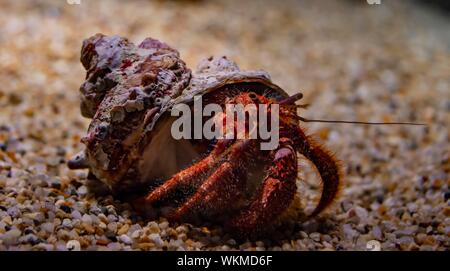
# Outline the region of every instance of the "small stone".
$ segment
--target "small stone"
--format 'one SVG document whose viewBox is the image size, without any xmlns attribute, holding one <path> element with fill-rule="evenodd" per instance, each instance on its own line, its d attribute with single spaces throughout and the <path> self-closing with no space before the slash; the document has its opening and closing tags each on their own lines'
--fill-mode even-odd
<svg viewBox="0 0 450 271">
<path fill-rule="evenodd" d="M 92 219 L 90 215 L 86 214 L 85 213 L 82 217 L 82 219 L 81 219 L 83 223 L 90 224 L 88 225 L 92 224 Z"/>
<path fill-rule="evenodd" d="M 13 217 L 11 218 L 16 218 L 20 217 L 22 213 L 21 213 L 20 209 L 16 206 L 11 206 L 13 207 L 8 208 L 7 212 L 9 216 Z"/>
<path fill-rule="evenodd" d="M 414 213 L 417 212 L 418 207 L 416 203 L 411 202 L 407 204 L 407 208 L 410 213 Z"/>
<path fill-rule="evenodd" d="M 62 205 L 58 208 L 62 210 L 67 214 L 70 214 L 72 212 L 72 208 L 70 208 L 70 207 L 66 205 Z"/>
<path fill-rule="evenodd" d="M 11 229 L 4 234 L 0 235 L 0 240 L 2 240 L 5 245 L 17 245 L 19 237 L 22 235 L 21 231 L 17 229 Z"/>
<path fill-rule="evenodd" d="M 115 208 L 113 205 L 107 205 L 106 208 L 108 213 L 108 215 L 109 213 L 108 218 L 109 221 L 109 216 L 110 215 L 112 215 L 114 218 L 117 214 Z"/>
<path fill-rule="evenodd" d="M 155 244 L 153 243 L 140 243 L 137 245 L 139 249 L 144 250 L 149 250 L 155 246 Z"/>
<path fill-rule="evenodd" d="M 130 233 L 140 230 L 142 230 L 142 227 L 138 224 L 134 224 L 130 226 L 128 232 Z"/>
<path fill-rule="evenodd" d="M 108 244 L 107 247 L 109 249 L 115 251 L 121 250 L 122 246 L 121 247 L 120 243 L 114 242 L 112 242 Z"/>
<path fill-rule="evenodd" d="M 397 238 L 397 243 L 401 245 L 408 246 L 411 244 L 414 244 L 414 239 L 412 237 L 408 236 L 404 236 L 402 237 L 398 239 Z"/>
<path fill-rule="evenodd" d="M 178 234 L 177 238 L 181 240 L 186 241 L 187 237 L 188 236 L 184 233 L 179 233 L 181 234 Z"/>
<path fill-rule="evenodd" d="M 83 223 L 82 224 L 82 228 L 87 232 L 91 234 L 95 233 L 95 229 L 91 224 Z"/>
<path fill-rule="evenodd" d="M 446 226 L 444 230 L 444 234 L 448 237 L 450 237 L 450 226 Z"/>
<path fill-rule="evenodd" d="M 19 242 L 23 244 L 28 244 L 35 245 L 39 243 L 40 239 L 36 235 L 32 234 L 28 234 L 19 238 Z"/>
<path fill-rule="evenodd" d="M 450 198 L 450 191 L 444 193 L 444 197 L 445 201 L 448 201 Z"/>
<path fill-rule="evenodd" d="M 28 217 L 35 221 L 40 222 L 44 221 L 45 217 L 43 213 L 39 212 L 34 212 L 36 213 L 31 213 L 27 214 L 27 218 Z"/>
<path fill-rule="evenodd" d="M 11 216 L 7 215 L 9 216 L 5 216 L 2 220 L 2 222 L 3 222 L 8 225 L 12 225 L 13 221 L 12 223 L 12 219 Z"/>
<path fill-rule="evenodd" d="M 242 244 L 241 244 L 239 248 L 242 250 L 245 250 L 250 248 L 251 246 L 252 248 L 252 243 L 250 242 L 246 242 Z"/>
<path fill-rule="evenodd" d="M 65 204 L 65 200 L 61 199 L 60 199 L 55 202 L 55 206 L 59 208 L 61 206 Z"/>
<path fill-rule="evenodd" d="M 434 236 L 428 235 L 425 239 L 423 243 L 426 245 L 435 245 L 436 241 L 436 238 Z"/>
<path fill-rule="evenodd" d="M 129 245 L 132 244 L 132 241 L 130 237 L 125 234 L 123 234 L 119 236 L 119 240 L 124 243 Z"/>
<path fill-rule="evenodd" d="M 331 242 L 332 241 L 332 237 L 330 235 L 326 234 L 321 236 L 321 240 L 324 240 L 326 242 Z"/>
<path fill-rule="evenodd" d="M 108 220 L 106 216 L 102 213 L 97 216 L 102 222 L 107 223 L 108 223 Z"/>
<path fill-rule="evenodd" d="M 35 246 L 38 249 L 46 251 L 53 251 L 55 248 L 56 247 L 52 244 L 44 243 L 40 243 Z"/>
<path fill-rule="evenodd" d="M 68 251 L 67 246 L 66 248 L 66 243 L 63 241 L 58 241 L 55 245 L 55 249 L 58 251 Z"/>
<path fill-rule="evenodd" d="M 117 216 L 111 214 L 107 216 L 108 222 L 117 222 L 118 220 Z"/>
<path fill-rule="evenodd" d="M 67 219 L 64 219 L 61 225 L 65 227 L 70 228 L 72 227 L 72 222 L 71 220 L 66 218 Z"/>
<path fill-rule="evenodd" d="M 155 222 L 151 221 L 153 222 L 149 222 L 148 224 L 149 232 L 152 233 L 160 233 L 161 229 L 160 231 L 159 225 Z"/>
<path fill-rule="evenodd" d="M 234 240 L 236 239 L 229 239 L 229 241 L 228 239 L 226 243 L 231 246 L 234 246 L 238 243 Z"/>
<path fill-rule="evenodd" d="M 383 228 L 384 226 L 385 232 L 387 231 L 390 232 L 396 229 L 396 227 L 393 222 L 389 221 L 383 221 L 382 224 Z"/>
<path fill-rule="evenodd" d="M 43 230 L 48 233 L 52 233 L 54 230 L 54 224 L 49 222 L 47 222 L 42 224 L 41 223 L 40 228 Z"/>
<path fill-rule="evenodd" d="M 77 219 L 81 220 L 82 218 L 81 213 L 77 210 L 73 210 L 75 211 L 72 211 L 71 215 L 73 219 Z"/>
<path fill-rule="evenodd" d="M 129 225 L 127 224 L 126 224 L 122 226 L 117 233 L 118 235 L 122 235 L 127 233 L 129 229 Z"/>
<path fill-rule="evenodd" d="M 159 247 L 162 247 L 164 245 L 164 241 L 162 240 L 160 235 L 158 234 L 151 234 L 147 237 L 149 237 L 149 239 Z"/>
<path fill-rule="evenodd" d="M 212 236 L 210 240 L 212 243 L 219 243 L 221 239 L 221 237 L 217 235 L 213 236 Z"/>
<path fill-rule="evenodd" d="M 404 212 L 402 216 L 401 217 L 402 220 L 405 221 L 410 221 L 411 219 L 411 214 L 410 216 L 409 212 Z"/>
<path fill-rule="evenodd" d="M 98 206 L 94 205 L 92 205 L 89 210 L 89 212 L 93 214 L 98 215 L 101 213 L 102 213 L 102 211 Z"/>
<path fill-rule="evenodd" d="M 97 215 L 92 214 L 90 215 L 92 222 L 92 224 L 95 225 L 99 224 L 101 222 Z"/>
<path fill-rule="evenodd" d="M 57 181 L 52 181 L 50 185 L 50 187 L 55 189 L 60 190 L 61 188 L 61 183 Z"/>
<path fill-rule="evenodd" d="M 382 240 L 382 235 L 383 235 L 380 227 L 378 226 L 374 226 L 372 230 L 372 235 L 375 239 L 380 240 Z"/>
<path fill-rule="evenodd" d="M 179 226 L 175 229 L 177 233 L 186 233 L 188 232 L 188 228 L 186 226 L 182 225 L 180 226 Z"/>
<path fill-rule="evenodd" d="M 66 230 L 64 230 L 62 229 L 58 231 L 57 234 L 58 239 L 66 240 L 70 238 L 70 233 Z"/>
<path fill-rule="evenodd" d="M 86 195 L 88 191 L 86 186 L 83 185 L 81 186 L 77 189 L 77 193 L 81 196 L 82 196 Z"/>
<path fill-rule="evenodd" d="M 343 232 L 346 239 L 349 240 L 354 240 L 352 239 L 359 235 L 358 234 L 355 230 L 353 230 L 350 224 L 344 224 L 342 227 Z"/>
<path fill-rule="evenodd" d="M 341 208 L 342 208 L 344 212 L 346 212 L 351 209 L 352 205 L 353 206 L 352 202 L 351 202 L 347 200 L 343 200 L 341 204 Z"/>
<path fill-rule="evenodd" d="M 420 245 L 424 243 L 427 237 L 427 235 L 423 233 L 420 233 L 416 235 L 415 238 L 416 243 Z"/>
<path fill-rule="evenodd" d="M 415 229 L 409 228 L 407 229 L 406 229 L 394 231 L 394 233 L 396 236 L 396 237 L 400 238 L 406 236 L 412 236 L 416 231 Z"/>
<path fill-rule="evenodd" d="M 287 251 L 292 250 L 292 246 L 288 243 L 286 243 L 282 245 L 282 250 Z"/>
<path fill-rule="evenodd" d="M 311 239 L 317 242 L 321 241 L 320 240 L 320 233 L 315 232 L 313 233 L 312 233 L 309 235 Z"/>
<path fill-rule="evenodd" d="M 168 228 L 169 224 L 167 221 L 163 221 L 165 222 L 161 222 L 159 225 L 160 229 L 162 229 L 163 230 Z"/>
<path fill-rule="evenodd" d="M 105 237 L 109 239 L 111 241 L 116 242 L 117 240 L 117 235 L 114 233 L 108 230 L 108 231 L 105 232 Z"/>
<path fill-rule="evenodd" d="M 282 250 L 281 247 L 277 246 L 273 246 L 275 247 L 272 247 L 272 251 L 281 251 Z"/>
<path fill-rule="evenodd" d="M 424 245 L 420 246 L 419 250 L 422 251 L 434 251 L 436 250 L 434 246 L 428 245 Z"/>
<path fill-rule="evenodd" d="M 79 241 L 77 240 L 71 240 L 67 242 L 66 246 L 67 250 L 72 251 L 79 251 L 81 250 L 81 246 Z"/>
<path fill-rule="evenodd" d="M 367 225 L 368 219 L 368 211 L 362 207 L 356 206 L 354 209 L 357 217 L 359 218 L 359 223 L 365 225 Z"/>
<path fill-rule="evenodd" d="M 117 229 L 117 224 L 116 222 L 112 222 L 107 225 L 107 229 L 114 233 L 116 233 Z"/>
<path fill-rule="evenodd" d="M 108 240 L 99 239 L 97 240 L 96 241 L 96 245 L 102 246 L 106 246 L 109 242 Z"/>
<path fill-rule="evenodd" d="M 138 239 L 141 233 L 141 230 L 137 230 L 131 233 L 131 238 L 136 239 Z"/>
</svg>

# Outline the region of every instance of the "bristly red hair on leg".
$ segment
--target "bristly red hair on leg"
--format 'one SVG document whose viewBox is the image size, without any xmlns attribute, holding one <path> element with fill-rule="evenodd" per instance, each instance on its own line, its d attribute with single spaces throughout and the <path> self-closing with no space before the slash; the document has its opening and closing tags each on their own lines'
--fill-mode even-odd
<svg viewBox="0 0 450 271">
<path fill-rule="evenodd" d="M 295 145 L 298 151 L 314 164 L 320 176 L 323 185 L 321 198 L 316 208 L 309 216 L 312 217 L 318 215 L 331 205 L 340 194 L 343 186 L 343 182 L 342 163 L 327 149 L 320 144 L 316 143 L 310 136 L 306 136 L 299 126 L 296 130 L 296 135 L 292 136 L 295 138 Z"/>
</svg>

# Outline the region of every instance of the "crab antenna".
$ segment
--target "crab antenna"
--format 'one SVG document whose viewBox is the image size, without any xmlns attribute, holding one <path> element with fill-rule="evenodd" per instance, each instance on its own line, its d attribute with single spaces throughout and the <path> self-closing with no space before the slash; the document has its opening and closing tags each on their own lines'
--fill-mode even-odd
<svg viewBox="0 0 450 271">
<path fill-rule="evenodd" d="M 282 105 L 288 104 L 292 104 L 299 100 L 303 98 L 303 94 L 302 93 L 298 93 L 296 94 L 295 94 L 280 101 L 279 104 Z"/>
<path fill-rule="evenodd" d="M 402 122 L 364 122 L 356 121 L 336 120 L 332 120 L 312 119 L 307 119 L 302 117 L 298 117 L 298 119 L 304 122 L 313 122 L 332 123 L 341 123 L 354 124 L 373 125 L 409 125 L 422 126 L 426 126 L 426 124 L 422 123 Z"/>
</svg>

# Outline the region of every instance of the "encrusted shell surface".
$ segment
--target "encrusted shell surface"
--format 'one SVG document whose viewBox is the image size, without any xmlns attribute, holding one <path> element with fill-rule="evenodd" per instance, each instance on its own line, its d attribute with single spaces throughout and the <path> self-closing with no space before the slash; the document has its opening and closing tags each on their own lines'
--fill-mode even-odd
<svg viewBox="0 0 450 271">
<path fill-rule="evenodd" d="M 232 86 L 240 91 L 258 91 L 277 99 L 289 96 L 283 90 L 271 82 L 269 74 L 264 71 L 243 71 L 233 62 L 225 57 L 211 57 L 201 61 L 195 73 L 191 73 L 179 56 L 179 52 L 166 44 L 148 37 L 138 46 L 119 36 L 108 36 L 97 34 L 84 41 L 81 52 L 81 61 L 87 72 L 86 80 L 80 88 L 81 96 L 81 111 L 83 116 L 92 118 L 87 134 L 82 140 L 87 149 L 69 162 L 72 168 L 88 167 L 93 175 L 114 190 L 120 190 L 134 182 L 146 182 L 141 174 L 142 166 L 137 165 L 146 151 L 146 155 L 154 134 L 158 132 L 156 125 L 163 115 L 167 115 L 177 103 L 191 103 L 196 95 L 203 95 L 215 91 L 227 91 L 226 87 Z M 159 153 L 155 149 L 154 156 Z"/>
<path fill-rule="evenodd" d="M 184 103 L 188 104 L 193 102 L 194 97 L 198 95 L 203 95 L 227 85 L 245 83 L 254 83 L 261 84 L 267 94 L 271 95 L 275 98 L 286 97 L 290 96 L 285 91 L 278 86 L 272 83 L 269 73 L 262 70 L 240 70 L 236 63 L 230 60 L 225 56 L 220 57 L 211 57 L 204 59 L 198 64 L 197 69 L 192 75 L 189 84 L 182 92 L 180 96 L 178 96 L 164 104 L 160 111 L 152 122 L 146 129 L 151 130 L 158 119 L 164 112 L 170 111 L 173 106 L 179 103 Z"/>
</svg>

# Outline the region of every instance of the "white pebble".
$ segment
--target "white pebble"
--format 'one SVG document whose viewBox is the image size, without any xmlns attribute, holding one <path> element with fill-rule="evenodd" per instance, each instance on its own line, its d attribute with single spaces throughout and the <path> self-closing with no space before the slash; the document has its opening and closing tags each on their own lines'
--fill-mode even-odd
<svg viewBox="0 0 450 271">
<path fill-rule="evenodd" d="M 48 223 L 44 223 L 40 225 L 41 229 L 47 232 L 48 233 L 52 233 L 54 230 L 54 224 L 50 222 L 46 222 Z"/>
<path fill-rule="evenodd" d="M 92 219 L 90 215 L 86 214 L 85 213 L 82 217 L 82 221 L 87 224 L 92 224 Z"/>
<path fill-rule="evenodd" d="M 132 231 L 131 238 L 135 239 L 139 238 L 140 234 L 141 234 L 141 230 L 137 230 L 133 232 Z"/>
<path fill-rule="evenodd" d="M 12 229 L 10 230 L 4 234 L 1 234 L 0 236 L 0 240 L 2 240 L 4 244 L 10 245 L 17 244 L 18 240 L 18 239 L 21 235 L 21 231 L 17 229 Z"/>
<path fill-rule="evenodd" d="M 160 235 L 156 234 L 151 234 L 147 237 L 150 237 L 148 238 L 159 247 L 162 247 L 164 245 L 164 241 L 162 240 Z"/>
<path fill-rule="evenodd" d="M 73 227 L 72 226 L 72 222 L 71 220 L 66 218 L 66 219 L 63 220 L 62 225 L 63 226 L 69 228 Z"/>
<path fill-rule="evenodd" d="M 169 225 L 170 224 L 166 221 L 162 222 L 159 224 L 159 226 L 162 230 L 163 229 L 167 229 Z"/>
<path fill-rule="evenodd" d="M 86 186 L 83 185 L 81 186 L 77 189 L 77 193 L 82 196 L 86 195 L 88 191 Z"/>
<path fill-rule="evenodd" d="M 71 214 L 73 219 L 80 219 L 80 221 L 82 217 L 80 212 L 77 210 L 73 210 Z"/>
<path fill-rule="evenodd" d="M 114 233 L 116 232 L 118 227 L 116 222 L 112 222 L 107 225 L 108 230 L 109 230 Z"/>
<path fill-rule="evenodd" d="M 119 250 L 123 247 L 118 243 L 116 242 L 112 242 L 107 245 L 108 249 L 115 251 Z"/>
<path fill-rule="evenodd" d="M 122 234 L 119 238 L 120 241 L 124 243 L 129 245 L 132 244 L 132 241 L 130 237 L 125 234 Z"/>
</svg>

